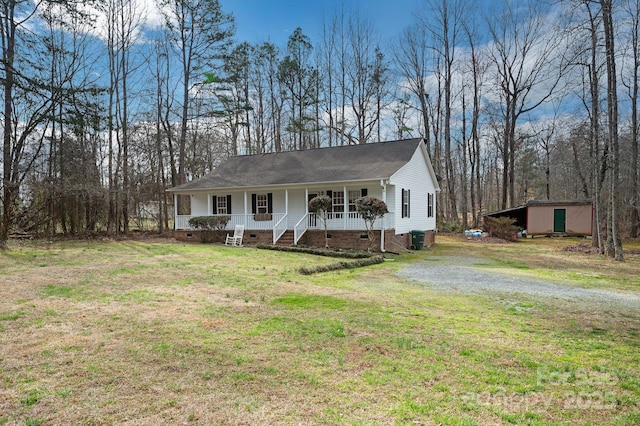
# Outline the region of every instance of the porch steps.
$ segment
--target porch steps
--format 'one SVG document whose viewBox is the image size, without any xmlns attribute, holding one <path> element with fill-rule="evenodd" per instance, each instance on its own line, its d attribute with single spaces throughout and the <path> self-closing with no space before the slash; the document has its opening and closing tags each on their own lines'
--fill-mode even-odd
<svg viewBox="0 0 640 426">
<path fill-rule="evenodd" d="M 294 244 L 294 234 L 293 230 L 287 230 L 280 238 L 276 243 L 276 245 L 281 246 L 290 246 Z"/>
</svg>

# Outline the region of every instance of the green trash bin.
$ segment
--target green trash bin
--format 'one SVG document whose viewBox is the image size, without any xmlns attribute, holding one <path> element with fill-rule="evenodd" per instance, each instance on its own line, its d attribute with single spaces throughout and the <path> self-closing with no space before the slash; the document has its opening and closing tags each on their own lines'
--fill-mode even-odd
<svg viewBox="0 0 640 426">
<path fill-rule="evenodd" d="M 412 230 L 411 233 L 412 238 L 411 241 L 411 247 L 416 250 L 422 250 L 424 245 L 425 231 L 416 230 Z"/>
</svg>

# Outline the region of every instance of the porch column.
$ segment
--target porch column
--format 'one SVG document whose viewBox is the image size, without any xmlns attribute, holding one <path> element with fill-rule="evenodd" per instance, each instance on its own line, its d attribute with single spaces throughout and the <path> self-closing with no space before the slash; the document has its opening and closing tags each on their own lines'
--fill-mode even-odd
<svg viewBox="0 0 640 426">
<path fill-rule="evenodd" d="M 174 193 L 174 230 L 178 229 L 177 228 L 178 209 L 178 194 L 176 193 Z"/>
<path fill-rule="evenodd" d="M 384 215 L 381 219 L 381 233 L 380 242 L 381 244 L 380 249 L 383 254 L 385 251 L 385 230 L 386 226 L 385 222 L 385 218 Z M 386 205 L 387 194 L 386 180 L 381 180 L 382 192 L 382 200 Z"/>
<path fill-rule="evenodd" d="M 207 193 L 207 201 L 208 215 L 213 215 L 212 204 L 212 198 L 210 193 Z"/>
<path fill-rule="evenodd" d="M 304 199 L 305 205 L 305 213 L 307 216 L 309 212 L 308 205 L 308 187 L 306 187 L 305 190 L 305 201 Z"/>
<path fill-rule="evenodd" d="M 248 208 L 247 197 L 247 193 L 248 192 L 244 191 L 244 221 L 245 229 L 249 228 L 248 227 Z"/>
<path fill-rule="evenodd" d="M 288 215 L 288 208 L 289 204 L 288 197 L 288 189 L 285 189 L 285 215 Z"/>
<path fill-rule="evenodd" d="M 348 209 L 348 195 L 347 188 L 345 185 L 343 188 L 343 229 L 345 230 L 347 229 Z"/>
</svg>

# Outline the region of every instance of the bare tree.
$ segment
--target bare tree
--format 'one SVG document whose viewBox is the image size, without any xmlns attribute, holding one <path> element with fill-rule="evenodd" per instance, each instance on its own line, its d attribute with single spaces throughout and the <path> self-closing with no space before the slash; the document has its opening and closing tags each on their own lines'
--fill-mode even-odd
<svg viewBox="0 0 640 426">
<path fill-rule="evenodd" d="M 602 15 L 596 2 L 589 1 L 578 1 L 578 8 L 583 8 L 587 15 L 584 25 L 586 36 L 585 42 L 577 36 L 576 58 L 575 62 L 579 65 L 582 76 L 582 85 L 578 90 L 582 92 L 581 100 L 587 113 L 589 122 L 588 137 L 591 166 L 589 171 L 594 207 L 594 221 L 592 246 L 598 247 L 600 253 L 604 254 L 604 244 L 601 224 L 604 218 L 603 211 L 602 193 L 608 167 L 609 138 L 601 138 L 601 123 L 600 90 L 601 70 L 605 63 L 602 57 L 601 48 L 602 44 L 601 35 Z M 580 168 L 577 152 L 577 141 L 572 137 L 572 143 L 574 147 L 574 161 L 576 168 Z M 578 30 L 583 25 L 579 22 Z"/>
<path fill-rule="evenodd" d="M 404 30 L 397 44 L 394 56 L 396 64 L 400 69 L 403 78 L 408 87 L 407 88 L 417 99 L 423 126 L 421 133 L 425 139 L 427 151 L 430 156 L 432 155 L 429 121 L 429 113 L 428 108 L 429 96 L 426 84 L 429 71 L 428 64 L 427 30 L 424 25 L 418 24 Z"/>
<path fill-rule="evenodd" d="M 301 28 L 297 28 L 288 39 L 287 46 L 287 53 L 278 66 L 278 81 L 286 90 L 286 99 L 289 105 L 289 119 L 287 125 L 287 129 L 292 136 L 292 143 L 290 148 L 301 150 L 309 147 L 310 137 L 314 134 L 315 114 L 314 108 L 318 100 L 316 91 L 318 75 L 317 68 L 312 65 L 312 55 L 313 47 L 309 37 L 303 33 Z"/>
<path fill-rule="evenodd" d="M 48 2 L 37 2 L 26 0 L 8 0 L 0 2 L 0 84 L 2 88 L 3 157 L 2 162 L 2 214 L 0 218 L 0 248 L 6 248 L 9 234 L 18 214 L 20 188 L 37 159 L 43 146 L 44 136 L 40 128 L 47 123 L 56 98 L 61 94 L 41 80 L 40 76 L 46 74 L 37 59 L 42 54 L 46 59 L 47 55 L 41 48 L 45 45 L 40 42 L 38 34 L 27 29 L 32 20 L 36 18 L 40 7 L 46 7 Z"/>
<path fill-rule="evenodd" d="M 431 0 L 426 17 L 423 20 L 423 26 L 430 28 L 432 43 L 431 47 L 440 66 L 433 71 L 440 73 L 443 91 L 442 107 L 444 111 L 443 122 L 444 160 L 447 189 L 447 197 L 449 205 L 449 218 L 455 222 L 459 222 L 457 194 L 456 187 L 456 173 L 454 169 L 452 147 L 452 112 L 454 75 L 456 64 L 457 45 L 462 34 L 463 26 L 465 5 L 462 1 L 438 0 Z"/>
<path fill-rule="evenodd" d="M 481 62 L 481 54 L 479 53 L 475 43 L 476 35 L 472 26 L 468 22 L 463 22 L 464 29 L 470 49 L 469 56 L 469 71 L 471 74 L 472 87 L 472 114 L 471 123 L 470 140 L 467 145 L 470 170 L 470 199 L 473 223 L 473 227 L 477 228 L 479 224 L 479 218 L 482 207 L 481 174 L 481 166 L 482 150 L 479 132 L 479 126 L 481 102 L 480 100 L 486 65 Z"/>
<path fill-rule="evenodd" d="M 534 0 L 528 0 L 525 5 L 519 3 L 517 9 L 511 1 L 502 1 L 502 14 L 497 18 L 493 16 L 487 19 L 493 43 L 490 52 L 497 78 L 496 87 L 502 98 L 502 116 L 504 124 L 502 134 L 502 208 L 510 207 L 515 199 L 514 173 L 515 161 L 516 127 L 522 115 L 531 112 L 551 98 L 563 74 L 563 66 L 558 62 L 562 58 L 563 38 L 553 31 L 551 17 L 543 12 L 543 4 Z"/>
<path fill-rule="evenodd" d="M 629 236 L 637 239 L 640 227 L 640 200 L 639 192 L 640 190 L 638 168 L 639 155 L 638 142 L 639 136 L 638 105 L 640 86 L 640 2 L 633 0 L 624 0 L 622 3 L 623 10 L 628 19 L 628 46 L 629 56 L 623 64 L 629 63 L 628 71 L 621 73 L 622 83 L 627 89 L 627 94 L 629 98 L 631 106 L 630 128 L 631 144 L 631 182 L 629 206 L 630 211 L 629 214 L 630 221 Z"/>
<path fill-rule="evenodd" d="M 122 0 L 110 0 L 106 3 L 105 13 L 107 20 L 107 51 L 110 81 L 109 88 L 109 135 L 109 209 L 107 233 L 129 233 L 129 196 L 130 188 L 129 181 L 130 177 L 129 168 L 129 137 L 131 118 L 129 107 L 131 102 L 130 93 L 130 79 L 134 66 L 132 59 L 132 50 L 137 41 L 137 35 L 143 22 L 141 11 L 137 9 L 133 2 Z M 118 146 L 114 150 L 114 141 Z"/>
<path fill-rule="evenodd" d="M 215 72 L 226 51 L 235 30 L 233 17 L 223 12 L 219 0 L 159 0 L 164 16 L 165 24 L 168 30 L 168 36 L 173 50 L 181 67 L 181 88 L 180 123 L 178 141 L 178 170 L 174 186 L 186 182 L 186 156 L 187 134 L 189 122 L 192 117 L 193 95 L 192 89 L 194 84 L 201 82 L 198 78 L 205 72 Z"/>
<path fill-rule="evenodd" d="M 618 193 L 619 181 L 619 166 L 618 109 L 615 39 L 613 19 L 613 0 L 600 0 L 605 38 L 607 69 L 607 104 L 608 126 L 608 136 L 611 145 L 610 156 L 612 165 L 610 177 L 610 196 L 608 216 L 607 255 L 618 261 L 624 261 L 624 256 L 618 228 L 619 224 L 619 197 Z"/>
<path fill-rule="evenodd" d="M 348 20 L 347 33 L 347 55 L 346 78 L 345 84 L 341 88 L 345 93 L 355 122 L 351 130 L 347 128 L 348 140 L 363 144 L 367 143 L 371 138 L 380 118 L 380 111 L 387 91 L 386 86 L 389 82 L 388 69 L 385 57 L 380 47 L 378 38 L 372 25 L 358 15 L 354 15 Z"/>
</svg>

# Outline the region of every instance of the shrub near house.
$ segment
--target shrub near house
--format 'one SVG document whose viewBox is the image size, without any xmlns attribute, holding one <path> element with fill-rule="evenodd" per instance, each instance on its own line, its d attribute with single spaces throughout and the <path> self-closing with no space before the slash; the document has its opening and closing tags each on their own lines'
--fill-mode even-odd
<svg viewBox="0 0 640 426">
<path fill-rule="evenodd" d="M 356 210 L 362 217 L 366 224 L 369 243 L 369 251 L 371 251 L 375 244 L 375 238 L 374 225 L 376 220 L 382 218 L 385 214 L 389 213 L 386 203 L 378 198 L 372 197 L 362 197 L 356 201 Z"/>
<path fill-rule="evenodd" d="M 230 219 L 230 216 L 196 216 L 189 219 L 189 225 L 200 232 L 202 243 L 212 242 L 214 231 L 219 231 L 225 229 Z"/>
</svg>

